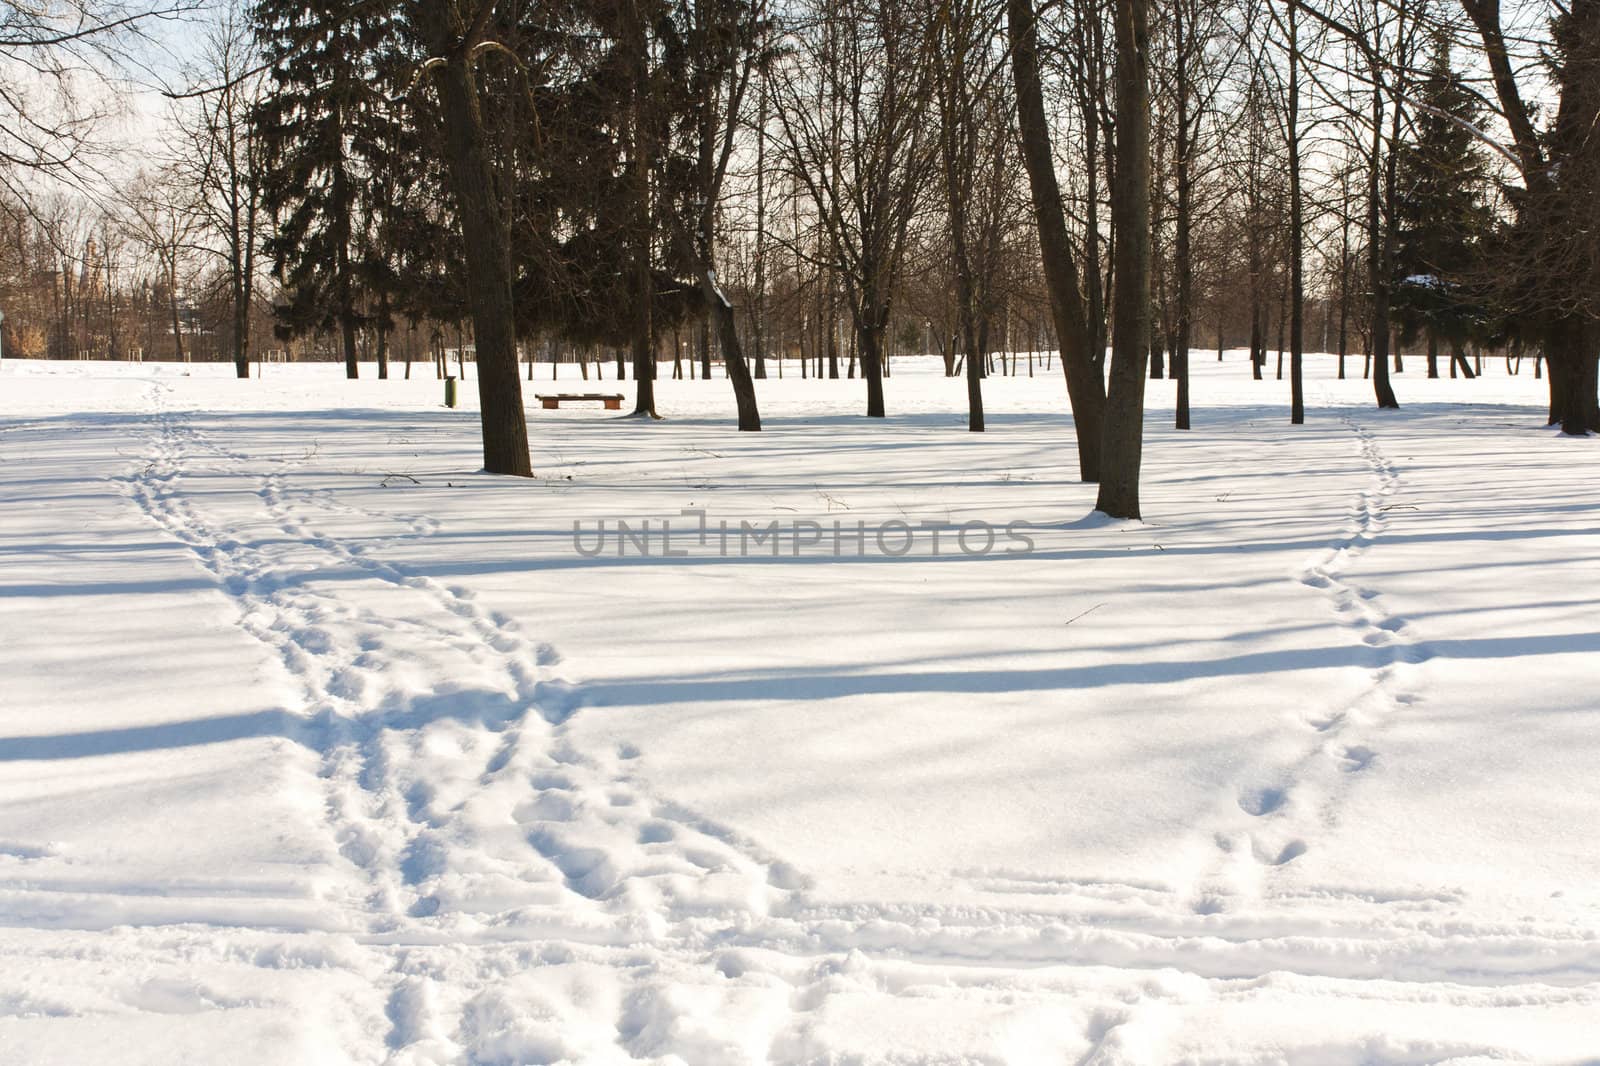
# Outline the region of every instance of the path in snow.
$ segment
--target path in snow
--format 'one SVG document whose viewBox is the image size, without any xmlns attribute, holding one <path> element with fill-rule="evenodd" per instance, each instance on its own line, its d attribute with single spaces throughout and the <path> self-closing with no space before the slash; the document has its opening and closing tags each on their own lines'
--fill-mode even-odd
<svg viewBox="0 0 1600 1066">
<path fill-rule="evenodd" d="M 435 1014 L 441 994 L 426 966 L 413 973 L 404 949 L 419 945 L 546 937 L 611 946 L 684 937 L 677 925 L 765 912 L 797 884 L 795 873 L 719 827 L 649 795 L 626 769 L 633 752 L 582 753 L 567 741 L 563 728 L 582 692 L 551 672 L 560 659 L 551 647 L 530 642 L 511 618 L 478 608 L 470 591 L 412 573 L 379 558 L 386 540 L 428 537 L 437 523 L 423 515 L 402 515 L 403 532 L 349 547 L 318 529 L 318 513 L 353 510 L 326 492 L 295 489 L 294 459 L 261 474 L 249 457 L 223 447 L 165 404 L 166 387 L 150 387 L 155 413 L 148 451 L 121 485 L 148 519 L 185 546 L 235 602 L 240 628 L 273 652 L 302 689 L 292 736 L 321 757 L 329 824 L 345 857 L 359 871 L 358 890 L 341 902 L 350 928 L 391 954 L 390 1049 L 458 1053 Z M 254 479 L 265 519 L 247 540 L 209 520 L 185 489 L 185 467 L 196 458 L 220 465 L 227 477 Z M 452 973 L 448 1005 L 456 1010 L 495 979 L 493 974 L 464 982 Z M 394 526 L 394 515 L 356 511 L 359 519 Z M 468 916 L 494 915 L 497 928 L 480 930 Z"/>
<path fill-rule="evenodd" d="M 1306 854 L 1320 827 L 1337 820 L 1339 798 L 1378 757 L 1375 740 L 1387 717 L 1420 701 L 1409 667 L 1432 657 L 1426 645 L 1413 639 L 1407 619 L 1387 612 L 1380 592 L 1344 577 L 1351 561 L 1371 550 L 1386 528 L 1390 509 L 1407 506 L 1396 499 L 1402 480 L 1371 432 L 1347 415 L 1341 420 L 1351 429 L 1372 479 L 1351 501 L 1346 525 L 1325 551 L 1296 575 L 1301 584 L 1325 594 L 1336 619 L 1374 654 L 1370 686 L 1346 707 L 1306 718 L 1306 747 L 1302 755 L 1272 775 L 1240 787 L 1237 806 L 1249 819 L 1218 831 L 1219 866 L 1202 885 L 1196 911 L 1208 914 L 1224 910 L 1230 893 L 1260 894 L 1263 877 Z"/>
<path fill-rule="evenodd" d="M 87 965 L 144 976 L 108 1016 L 57 989 L 0 986 L 0 1061 L 13 1020 L 116 1017 L 129 1027 L 184 1013 L 229 1024 L 255 1010 L 294 1033 L 293 1002 L 342 1004 L 317 1046 L 262 1046 L 260 1061 L 674 1063 L 1271 1061 L 1286 1050 L 1335 1062 L 1425 1062 L 1502 1053 L 1569 1058 L 1597 1004 L 1595 923 L 1488 906 L 1473 884 L 1329 863 L 1375 795 L 1390 798 L 1440 708 L 1433 666 L 1453 648 L 1446 619 L 1399 607 L 1377 561 L 1430 531 L 1412 518 L 1438 488 L 1422 461 L 1399 471 L 1390 456 L 1398 428 L 1355 420 L 1301 432 L 1277 497 L 1234 475 L 1263 442 L 1283 439 L 1248 415 L 1152 455 L 1151 492 L 1219 506 L 1189 522 L 1041 530 L 1039 558 L 1007 564 L 748 565 L 579 563 L 559 553 L 565 522 L 594 513 L 668 515 L 722 486 L 790 514 L 808 493 L 819 516 L 849 507 L 953 520 L 1075 491 L 1050 479 L 1059 426 L 1008 422 L 1003 389 L 991 439 L 952 438 L 975 467 L 955 473 L 933 416 L 903 426 L 880 471 L 850 455 L 874 444 L 852 436 L 835 452 L 778 416 L 763 439 L 707 446 L 695 423 L 609 427 L 604 445 L 576 418 L 542 425 L 549 453 L 582 455 L 525 528 L 513 486 L 469 476 L 474 496 L 375 494 L 366 457 L 395 449 L 354 436 L 307 445 L 291 418 L 266 429 L 198 415 L 184 385 L 155 373 L 144 395 L 139 444 L 109 483 L 164 545 L 178 545 L 206 578 L 184 603 L 219 601 L 289 694 L 246 722 L 151 726 L 202 763 L 232 740 L 286 738 L 265 788 L 314 798 L 332 858 L 273 900 L 127 911 L 129 927 L 93 935 L 80 901 L 51 941 L 28 929 L 0 933 L 0 957 L 17 967 Z M 9 829 L 0 834 L 0 891 L 41 900 L 49 888 L 26 873 L 83 854 Z M 915 786 L 919 769 L 958 768 L 949 807 L 862 805 L 881 762 Z M 1105 796 L 1048 780 L 1039 806 L 1012 813 L 1038 760 L 1118 784 Z M 891 864 L 902 847 L 938 857 L 906 872 L 816 861 L 866 841 Z M 818 756 L 841 764 L 819 798 L 765 778 L 788 761 L 805 770 Z M 791 815 L 769 793 L 846 812 L 798 837 L 773 830 Z M 468 464 L 476 442 L 456 414 L 427 414 L 449 434 L 447 471 Z M 702 742 L 717 778 L 683 789 L 677 757 Z M 297 992 L 256 991 L 223 964 L 270 969 Z M 1139 804 L 1163 799 L 1189 815 L 1142 824 Z M 983 837 L 1036 827 L 1042 852 Z M 977 646 L 967 660 L 941 643 L 941 623 Z M 741 735 L 764 759 L 728 757 L 723 737 Z M 67 740 L 22 738 L 25 752 L 69 752 Z M 1314 693 L 1270 681 L 1275 672 L 1326 686 Z M 33 903 L 10 924 L 40 925 L 48 904 Z M 384 424 L 369 411 L 349 423 L 380 439 Z M 855 649 L 857 626 L 898 639 Z M 1165 629 L 1147 604 L 1184 607 Z M 581 642 L 580 602 L 602 625 Z M 598 657 L 611 626 L 624 656 Z M 902 635 L 904 604 L 928 612 Z M 150 897 L 176 896 L 176 882 L 152 881 Z M 818 467 L 853 462 L 856 481 Z M 975 842 L 1005 861 L 968 859 Z"/>
</svg>

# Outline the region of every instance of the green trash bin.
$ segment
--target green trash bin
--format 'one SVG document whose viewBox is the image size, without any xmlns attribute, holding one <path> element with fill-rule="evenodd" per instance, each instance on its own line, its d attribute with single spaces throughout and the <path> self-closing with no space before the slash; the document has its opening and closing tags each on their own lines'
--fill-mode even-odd
<svg viewBox="0 0 1600 1066">
<path fill-rule="evenodd" d="M 457 405 L 457 382 L 455 376 L 446 376 L 445 381 L 445 407 L 454 409 Z"/>
</svg>

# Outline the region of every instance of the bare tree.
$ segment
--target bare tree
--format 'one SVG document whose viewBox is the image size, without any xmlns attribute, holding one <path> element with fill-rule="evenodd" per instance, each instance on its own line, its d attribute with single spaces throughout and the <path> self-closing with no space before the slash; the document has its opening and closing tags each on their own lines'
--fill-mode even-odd
<svg viewBox="0 0 1600 1066">
<path fill-rule="evenodd" d="M 957 316 L 965 359 L 970 431 L 984 431 L 982 381 L 989 352 L 990 322 L 1003 278 L 1006 233 L 1010 225 L 1011 109 L 1005 81 L 1006 51 L 1000 28 L 1003 6 L 996 0 L 941 0 L 932 13 L 931 43 L 939 120 L 939 139 Z"/>
<path fill-rule="evenodd" d="M 1007 15 L 1022 151 L 1031 189 L 1043 264 L 1077 438 L 1081 480 L 1092 483 L 1101 479 L 1106 394 L 1100 362 L 1093 353 L 1095 335 L 1087 316 L 1076 257 L 1069 238 L 1043 98 L 1036 17 L 1032 0 L 1008 0 Z"/>
<path fill-rule="evenodd" d="M 1150 239 L 1149 58 L 1148 0 L 1115 0 L 1116 47 L 1117 182 L 1112 201 L 1115 232 L 1116 286 L 1113 298 L 1113 341 L 1104 433 L 1103 468 L 1096 508 L 1114 518 L 1139 519 L 1141 515 L 1139 495 L 1146 361 L 1149 357 L 1151 248 Z"/>
<path fill-rule="evenodd" d="M 717 323 L 724 364 L 734 390 L 740 431 L 760 431 L 761 423 L 753 382 L 743 352 L 733 305 L 716 276 L 717 209 L 742 120 L 743 105 L 753 72 L 764 57 L 766 14 L 764 4 L 709 0 L 695 0 L 690 19 L 691 91 L 694 97 L 692 112 L 696 153 L 694 267 L 709 316 Z M 710 377 L 709 344 L 702 337 L 702 374 Z"/>
<path fill-rule="evenodd" d="M 249 377 L 251 317 L 256 285 L 261 198 L 259 156 L 251 118 L 264 85 L 261 64 L 245 14 L 236 0 L 225 8 L 208 32 L 192 76 L 197 88 L 179 101 L 173 129 L 178 143 L 174 158 L 179 177 L 193 185 L 203 246 L 215 253 L 225 271 L 231 308 L 231 340 L 237 377 Z"/>
<path fill-rule="evenodd" d="M 176 358 L 185 362 L 190 354 L 185 350 L 181 303 L 185 282 L 191 270 L 200 220 L 194 197 L 194 189 L 176 169 L 168 168 L 160 171 L 143 173 L 131 184 L 120 199 L 128 236 L 153 256 L 159 267 L 160 279 L 166 295 Z"/>
<path fill-rule="evenodd" d="M 1170 371 L 1176 382 L 1175 427 L 1190 429 L 1189 353 L 1192 343 L 1195 312 L 1195 242 L 1197 186 L 1208 172 L 1215 169 L 1223 153 L 1214 151 L 1212 160 L 1204 160 L 1202 134 L 1213 112 L 1217 95 L 1232 67 L 1232 55 L 1224 47 L 1224 10 L 1220 5 L 1203 0 L 1172 0 L 1165 25 L 1167 46 L 1157 58 L 1165 60 L 1161 90 L 1172 102 L 1173 261 L 1175 304 Z"/>
<path fill-rule="evenodd" d="M 908 0 L 824 0 L 791 34 L 791 54 L 775 76 L 774 89 L 787 166 L 799 183 L 826 238 L 826 251 L 842 279 L 867 389 L 867 416 L 884 417 L 883 364 L 886 337 L 912 219 L 918 210 L 926 181 L 933 173 L 935 143 L 925 129 L 929 91 L 927 53 Z"/>
<path fill-rule="evenodd" d="M 39 189 L 32 179 L 43 173 L 80 186 L 97 176 L 110 155 L 110 145 L 101 138 L 104 120 L 117 112 L 118 90 L 128 74 L 145 66 L 138 50 L 152 45 L 147 33 L 153 24 L 183 18 L 201 8 L 201 0 L 13 0 L 0 7 L 0 183 L 18 204 L 26 204 Z"/>
</svg>

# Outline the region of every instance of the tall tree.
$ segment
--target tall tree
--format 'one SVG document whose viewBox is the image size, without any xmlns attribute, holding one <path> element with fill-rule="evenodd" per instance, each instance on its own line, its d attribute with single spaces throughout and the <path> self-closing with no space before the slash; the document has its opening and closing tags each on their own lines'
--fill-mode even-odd
<svg viewBox="0 0 1600 1066">
<path fill-rule="evenodd" d="M 1365 40 L 1371 88 L 1371 114 L 1369 130 L 1367 232 L 1370 289 L 1370 350 L 1375 395 L 1379 409 L 1396 409 L 1400 407 L 1389 378 L 1391 288 L 1398 184 L 1396 147 L 1403 122 L 1402 106 L 1408 37 L 1413 31 L 1407 0 L 1399 0 L 1394 8 L 1394 24 L 1391 33 L 1384 35 L 1384 0 L 1372 0 Z"/>
<path fill-rule="evenodd" d="M 909 0 L 823 0 L 824 7 L 793 36 L 792 50 L 776 81 L 777 110 L 789 168 L 804 190 L 826 240 L 827 252 L 842 279 L 867 393 L 867 417 L 884 417 L 883 360 L 911 222 L 920 206 L 932 168 L 935 144 L 925 128 L 929 99 L 927 48 L 919 36 Z"/>
<path fill-rule="evenodd" d="M 358 377 L 357 331 L 360 325 L 357 268 L 353 247 L 364 175 L 351 149 L 354 130 L 372 99 L 371 64 L 386 28 L 371 6 L 351 0 L 255 0 L 253 20 L 272 86 L 255 108 L 253 120 L 262 147 L 262 202 L 275 224 L 263 245 L 287 298 L 280 310 L 285 330 L 293 334 L 337 328 L 342 338 L 347 377 Z"/>
<path fill-rule="evenodd" d="M 1600 268 L 1593 238 L 1596 205 L 1600 198 L 1600 84 L 1600 0 L 1575 0 L 1555 15 L 1547 68 L 1559 97 L 1553 120 L 1543 133 L 1536 128 L 1502 24 L 1499 0 L 1460 0 L 1481 41 L 1503 119 L 1513 143 L 1506 153 L 1515 160 L 1522 182 L 1517 205 L 1517 233 L 1504 245 L 1502 267 L 1512 282 L 1507 288 L 1524 330 L 1542 343 L 1549 371 L 1550 420 L 1572 436 L 1600 430 L 1597 361 L 1600 345 Z"/>
<path fill-rule="evenodd" d="M 1117 182 L 1112 199 L 1117 284 L 1113 296 L 1113 340 L 1103 446 L 1103 468 L 1096 508 L 1114 518 L 1141 519 L 1139 490 L 1143 435 L 1143 401 L 1151 322 L 1150 291 L 1151 257 L 1150 233 L 1149 58 L 1148 0 L 1115 0 L 1116 45 Z"/>
<path fill-rule="evenodd" d="M 1432 354 L 1441 341 L 1450 347 L 1453 361 L 1471 377 L 1462 349 L 1468 338 L 1484 333 L 1488 313 L 1480 296 L 1484 288 L 1481 257 L 1494 223 L 1494 213 L 1487 199 L 1489 172 L 1484 150 L 1470 130 L 1483 124 L 1482 107 L 1459 75 L 1451 69 L 1449 37 L 1439 32 L 1434 42 L 1431 65 L 1419 88 L 1413 138 L 1399 147 L 1399 189 L 1393 308 L 1405 342 L 1425 333 Z M 1427 376 L 1438 377 L 1437 358 L 1430 353 Z"/>
<path fill-rule="evenodd" d="M 1008 175 L 1011 171 L 1010 104 L 1004 92 L 1005 51 L 998 31 L 1002 8 L 996 0 L 940 0 L 932 14 L 933 69 L 938 105 L 940 156 L 959 334 L 965 359 L 970 431 L 984 431 L 982 381 L 989 350 L 990 319 L 1003 278 L 1004 237 L 1009 221 Z"/>
<path fill-rule="evenodd" d="M 229 3 L 206 35 L 192 79 L 199 86 L 178 103 L 174 126 L 179 142 L 175 165 L 194 188 L 197 211 L 209 239 L 202 242 L 222 263 L 231 305 L 230 330 L 236 377 L 248 379 L 252 315 L 256 289 L 262 195 L 261 150 L 251 116 L 260 104 L 263 85 L 260 62 L 246 16 L 237 3 Z"/>
<path fill-rule="evenodd" d="M 1303 218 L 1302 175 L 1302 133 L 1300 125 L 1301 45 L 1297 0 L 1288 0 L 1284 22 L 1287 66 L 1288 65 L 1285 115 L 1285 141 L 1288 154 L 1290 343 L 1291 373 L 1291 424 L 1300 425 L 1305 420 L 1303 376 L 1304 334 L 1304 250 L 1305 230 Z"/>
<path fill-rule="evenodd" d="M 1044 103 L 1034 0 L 1007 0 L 1007 20 L 1023 158 L 1028 175 L 1039 236 L 1042 261 L 1077 437 L 1080 479 L 1089 483 L 1101 480 L 1107 399 L 1101 363 L 1093 356 L 1094 335 L 1087 317 L 1077 261 L 1068 233 L 1051 142 L 1050 125 Z"/>
<path fill-rule="evenodd" d="M 417 70 L 437 94 L 437 109 L 417 107 L 419 119 L 433 123 L 442 146 L 464 250 L 475 342 L 484 467 L 489 473 L 532 476 L 517 357 L 512 248 L 512 167 L 516 154 L 495 149 L 490 115 L 506 107 L 517 86 L 526 90 L 527 62 L 494 33 L 515 28 L 496 20 L 496 0 L 457 1 L 406 0 L 404 24 L 426 57 Z M 498 84 L 505 99 L 487 98 L 485 68 L 493 62 L 505 68 Z"/>
<path fill-rule="evenodd" d="M 200 226 L 199 216 L 194 203 L 194 190 L 176 168 L 169 167 L 162 170 L 141 174 L 123 193 L 121 198 L 130 237 L 154 257 L 158 265 L 160 285 L 169 314 L 168 322 L 174 342 L 175 357 L 180 361 L 188 361 L 191 354 L 185 347 L 183 323 L 184 283 L 191 271 L 196 233 Z"/>
<path fill-rule="evenodd" d="M 716 324 L 723 360 L 734 391 L 740 431 L 760 431 L 761 422 L 752 378 L 744 356 L 733 303 L 716 277 L 717 216 L 728 169 L 742 124 L 745 98 L 754 71 L 766 58 L 767 17 L 762 3 L 745 0 L 683 0 L 678 12 L 683 46 L 669 53 L 668 65 L 683 88 L 686 138 L 694 154 L 687 211 L 694 223 L 689 238 L 693 251 L 684 265 L 696 279 L 707 313 Z M 710 377 L 709 344 L 702 345 L 703 376 Z"/>
<path fill-rule="evenodd" d="M 1168 80 L 1165 87 L 1173 114 L 1173 258 L 1175 301 L 1170 372 L 1176 383 L 1175 426 L 1179 429 L 1190 429 L 1189 353 L 1192 344 L 1196 301 L 1195 282 L 1197 187 L 1208 166 L 1200 137 L 1218 91 L 1230 73 L 1228 60 L 1213 49 L 1222 35 L 1223 8 L 1209 0 L 1173 0 L 1169 13 Z"/>
</svg>

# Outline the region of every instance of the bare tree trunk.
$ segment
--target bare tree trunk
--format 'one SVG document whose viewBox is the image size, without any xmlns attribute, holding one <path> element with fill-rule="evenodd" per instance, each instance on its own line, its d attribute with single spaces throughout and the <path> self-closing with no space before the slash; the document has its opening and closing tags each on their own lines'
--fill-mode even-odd
<svg viewBox="0 0 1600 1066">
<path fill-rule="evenodd" d="M 1116 229 L 1113 352 L 1104 428 L 1103 463 L 1097 509 L 1115 518 L 1140 519 L 1139 484 L 1142 448 L 1144 382 L 1151 320 L 1150 295 L 1151 249 L 1148 54 L 1148 0 L 1115 0 L 1116 48 L 1115 88 L 1118 137 L 1115 151 L 1118 181 L 1113 197 L 1113 223 Z"/>
<path fill-rule="evenodd" d="M 168 271 L 169 299 L 170 314 L 175 342 L 175 350 L 177 361 L 182 362 L 188 361 L 184 346 L 177 287 L 176 270 L 176 249 L 174 249 L 172 264 Z"/>
<path fill-rule="evenodd" d="M 827 361 L 827 376 L 831 381 L 839 378 L 838 324 L 835 294 L 830 290 L 827 307 L 827 345 L 826 349 Z"/>
<path fill-rule="evenodd" d="M 1389 317 L 1389 286 L 1388 227 L 1383 224 L 1380 182 L 1383 138 L 1383 90 L 1380 84 L 1373 89 L 1373 127 L 1368 186 L 1368 235 L 1372 300 L 1370 335 L 1370 360 L 1377 403 L 1380 409 L 1398 409 L 1399 405 L 1389 381 L 1388 367 Z M 1391 144 L 1388 172 L 1394 174 L 1394 152 Z"/>
<path fill-rule="evenodd" d="M 1077 437 L 1081 480 L 1091 483 L 1101 478 L 1103 437 L 1107 403 L 1104 385 L 1091 350 L 1091 338 L 1080 291 L 1079 273 L 1070 244 L 1050 140 L 1050 128 L 1044 105 L 1038 58 L 1038 43 L 1033 0 L 1007 0 L 1008 28 L 1023 153 L 1037 221 L 1045 275 Z"/>
<path fill-rule="evenodd" d="M 1287 12 L 1289 44 L 1287 138 L 1289 151 L 1290 241 L 1290 268 L 1291 424 L 1300 425 L 1305 421 L 1303 376 L 1304 312 L 1303 248 L 1304 234 L 1301 180 L 1301 153 L 1299 120 L 1299 61 L 1297 5 L 1290 3 Z"/>
<path fill-rule="evenodd" d="M 761 424 L 753 381 L 744 357 L 738 336 L 734 308 L 717 284 L 713 270 L 703 269 L 701 280 L 701 287 L 711 314 L 718 321 L 724 364 L 735 393 L 739 431 L 760 432 Z"/>
<path fill-rule="evenodd" d="M 1177 137 L 1175 162 L 1177 191 L 1175 249 L 1177 316 L 1177 333 L 1172 355 L 1172 375 L 1176 380 L 1175 429 L 1190 430 L 1189 348 L 1191 343 L 1193 272 L 1191 258 L 1192 197 L 1190 102 L 1189 42 L 1185 36 L 1185 3 L 1180 0 L 1171 6 L 1174 21 L 1175 79 Z"/>
<path fill-rule="evenodd" d="M 387 380 L 389 373 L 390 296 L 386 290 L 379 294 L 378 319 L 374 327 L 377 333 L 376 344 L 376 354 L 378 366 L 378 376 L 380 380 Z"/>
<path fill-rule="evenodd" d="M 1348 304 L 1350 273 L 1350 243 L 1349 236 L 1350 226 L 1348 190 L 1345 181 L 1346 171 L 1341 177 L 1341 229 L 1340 278 L 1337 343 L 1338 347 L 1338 380 L 1346 379 L 1346 360 L 1348 352 Z"/>
<path fill-rule="evenodd" d="M 471 295 L 485 471 L 490 473 L 529 477 L 532 473 L 516 354 L 510 227 L 498 189 L 471 58 L 474 41 L 456 43 L 438 77 L 444 116 L 444 148 L 464 240 L 468 288 Z M 441 12 L 439 22 L 449 25 Z"/>
<path fill-rule="evenodd" d="M 650 193 L 651 148 L 647 128 L 646 105 L 649 95 L 648 49 L 645 23 L 637 0 L 623 0 L 625 15 L 629 71 L 632 81 L 631 141 L 629 155 L 627 185 L 631 199 L 632 231 L 631 235 L 632 302 L 630 326 L 632 357 L 636 390 L 635 414 L 657 418 L 654 401 L 654 365 L 652 307 L 654 292 L 651 271 L 651 247 L 652 227 Z"/>
</svg>

